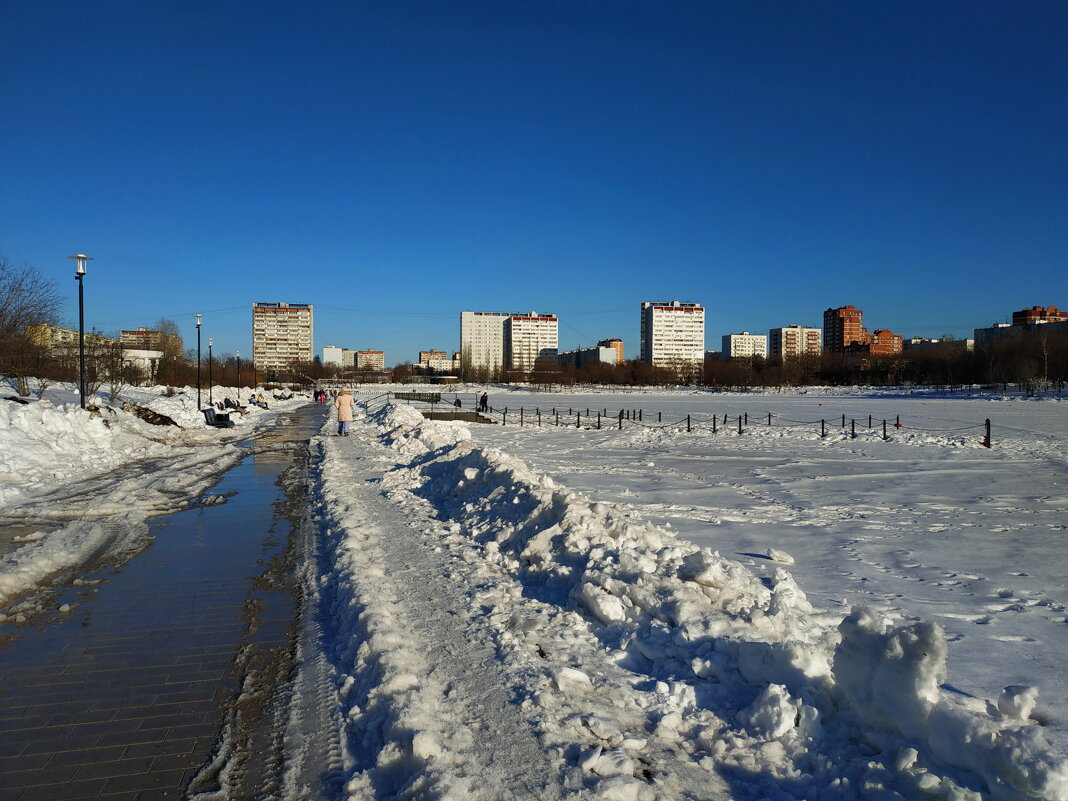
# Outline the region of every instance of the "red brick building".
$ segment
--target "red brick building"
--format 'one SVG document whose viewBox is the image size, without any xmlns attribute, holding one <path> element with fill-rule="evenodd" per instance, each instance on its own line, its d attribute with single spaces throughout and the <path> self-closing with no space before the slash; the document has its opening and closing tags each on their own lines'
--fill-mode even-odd
<svg viewBox="0 0 1068 801">
<path fill-rule="evenodd" d="M 1034 306 L 1033 307 L 1014 312 L 1012 316 L 1012 326 L 1018 326 L 1044 322 L 1059 322 L 1068 321 L 1068 312 L 1063 312 L 1053 306 L 1044 307 Z"/>
<path fill-rule="evenodd" d="M 862 311 L 850 305 L 837 308 L 829 308 L 824 312 L 823 325 L 823 352 L 844 352 L 846 348 L 855 343 L 862 344 L 868 344 L 870 336 L 862 322 Z"/>
</svg>

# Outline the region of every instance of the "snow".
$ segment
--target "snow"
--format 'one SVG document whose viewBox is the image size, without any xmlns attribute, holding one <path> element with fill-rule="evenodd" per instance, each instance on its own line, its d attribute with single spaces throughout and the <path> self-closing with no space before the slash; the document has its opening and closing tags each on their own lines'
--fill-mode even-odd
<svg viewBox="0 0 1068 801">
<path fill-rule="evenodd" d="M 643 408 L 643 419 L 612 428 L 534 426 L 496 426 L 426 421 L 413 407 L 386 405 L 356 419 L 351 438 L 332 437 L 330 420 L 313 443 L 312 514 L 323 545 L 319 560 L 306 568 L 310 607 L 326 610 L 320 655 L 302 653 L 302 671 L 317 663 L 330 666 L 340 754 L 310 754 L 299 726 L 288 732 L 288 758 L 310 769 L 290 769 L 286 798 L 304 798 L 300 777 L 318 775 L 314 762 L 337 764 L 347 798 L 745 798 L 1068 799 L 1068 637 L 1064 559 L 1067 406 L 1059 399 L 955 398 L 882 391 L 821 389 L 795 393 L 716 395 L 695 391 L 593 392 L 563 397 L 496 391 L 492 406 L 602 408 Z M 1 516 L 32 505 L 89 470 L 98 474 L 139 461 L 172 459 L 182 470 L 154 470 L 151 476 L 193 475 L 187 493 L 207 485 L 239 434 L 208 429 L 164 432 L 116 412 L 94 420 L 72 405 L 40 403 L 0 409 Z M 55 533 L 17 543 L 0 560 L 0 584 L 11 597 L 65 563 L 35 549 Z M 142 472 L 140 487 L 103 483 L 88 509 L 100 518 L 67 533 L 89 540 L 121 509 L 160 513 Z M 197 415 L 184 401 L 144 402 L 191 425 Z M 993 419 L 994 449 L 979 443 L 986 417 Z M 692 418 L 693 426 L 653 427 L 656 410 L 665 422 Z M 883 441 L 881 420 L 902 421 Z M 712 413 L 735 421 L 712 432 Z M 71 545 L 67 565 L 90 545 Z M 855 440 L 840 415 L 859 422 Z M 826 438 L 810 421 L 828 420 Z M 752 415 L 739 435 L 735 417 Z"/>
</svg>

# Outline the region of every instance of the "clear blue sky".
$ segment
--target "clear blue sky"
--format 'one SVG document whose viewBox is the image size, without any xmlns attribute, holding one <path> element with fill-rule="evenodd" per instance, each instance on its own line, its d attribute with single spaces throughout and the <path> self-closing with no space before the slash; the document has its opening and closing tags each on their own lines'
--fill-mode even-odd
<svg viewBox="0 0 1068 801">
<path fill-rule="evenodd" d="M 219 352 L 251 352 L 252 301 L 313 302 L 316 346 L 384 349 L 388 364 L 415 359 L 420 348 L 457 349 L 461 309 L 558 313 L 562 349 L 620 336 L 637 356 L 640 302 L 676 299 L 706 304 L 708 349 L 719 349 L 721 334 L 797 323 L 821 325 L 823 309 L 851 303 L 864 310 L 866 325 L 912 336 L 967 335 L 1028 305 L 1068 305 L 1068 4 L 1062 2 L 673 2 L 669 0 L 536 0 L 391 2 L 82 2 L 0 0 L 0 254 L 36 265 L 68 294 L 67 320 L 78 315 L 71 253 L 93 255 L 85 283 L 88 326 L 111 332 L 173 318 L 191 345 L 196 311 Z"/>
</svg>

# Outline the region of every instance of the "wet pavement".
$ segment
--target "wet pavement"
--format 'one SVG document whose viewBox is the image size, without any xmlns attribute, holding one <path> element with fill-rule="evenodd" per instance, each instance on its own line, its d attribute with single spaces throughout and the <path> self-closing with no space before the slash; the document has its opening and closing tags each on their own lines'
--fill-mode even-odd
<svg viewBox="0 0 1068 801">
<path fill-rule="evenodd" d="M 323 411 L 310 405 L 281 417 L 280 424 L 257 437 L 253 454 L 225 474 L 209 494 L 226 497 L 226 503 L 193 507 L 152 521 L 152 546 L 125 565 L 79 574 L 82 584 L 61 590 L 53 605 L 71 604 L 71 613 L 41 617 L 24 626 L 3 628 L 11 638 L 0 643 L 0 801 L 100 798 L 145 801 L 219 789 L 215 751 L 225 730 L 229 742 L 244 736 L 252 742 L 270 690 L 290 672 L 297 600 L 291 575 L 292 541 L 302 511 L 303 442 L 319 430 Z M 249 692 L 258 681 L 260 692 Z"/>
</svg>

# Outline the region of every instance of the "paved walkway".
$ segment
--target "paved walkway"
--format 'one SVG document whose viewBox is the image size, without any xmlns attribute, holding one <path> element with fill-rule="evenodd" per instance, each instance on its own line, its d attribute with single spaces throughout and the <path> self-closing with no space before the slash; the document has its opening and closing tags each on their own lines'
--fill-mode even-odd
<svg viewBox="0 0 1068 801">
<path fill-rule="evenodd" d="M 209 759 L 243 676 L 234 656 L 270 648 L 288 649 L 294 601 L 278 575 L 292 525 L 281 515 L 281 491 L 274 481 L 292 460 L 290 453 L 251 456 L 225 476 L 211 494 L 235 493 L 225 504 L 195 508 L 160 519 L 152 528 L 157 539 L 147 551 L 126 565 L 82 577 L 101 583 L 68 590 L 57 601 L 75 606 L 68 616 L 18 628 L 14 639 L 0 643 L 0 801 L 100 798 L 143 801 L 181 797 Z M 307 438 L 312 417 L 305 413 L 293 426 L 294 437 Z M 199 775 L 197 789 L 211 789 L 211 776 Z"/>
</svg>

